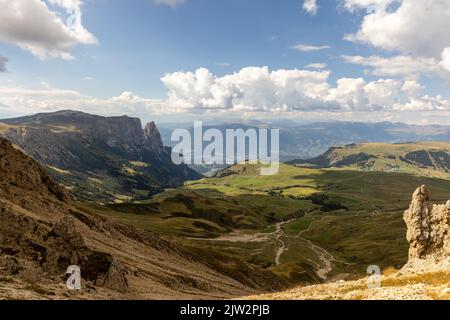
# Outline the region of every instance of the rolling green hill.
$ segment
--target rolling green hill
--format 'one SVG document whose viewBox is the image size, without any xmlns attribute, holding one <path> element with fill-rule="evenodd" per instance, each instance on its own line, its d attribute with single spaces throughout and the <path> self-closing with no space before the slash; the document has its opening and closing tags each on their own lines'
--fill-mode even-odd
<svg viewBox="0 0 450 320">
<path fill-rule="evenodd" d="M 355 170 L 393 172 L 448 179 L 450 178 L 450 143 L 446 142 L 419 142 L 415 143 L 392 144 L 380 143 L 354 144 L 341 147 L 334 147 L 330 149 L 324 154 L 309 160 L 295 160 L 288 163 L 290 164 L 318 168 L 338 168 Z"/>
<path fill-rule="evenodd" d="M 408 245 L 405 239 L 405 227 L 402 217 L 403 211 L 410 205 L 410 196 L 417 186 L 424 184 L 428 185 L 436 202 L 445 201 L 450 193 L 450 184 L 448 180 L 405 173 L 362 170 L 351 168 L 306 168 L 283 164 L 276 176 L 260 176 L 258 166 L 238 165 L 229 168 L 214 177 L 187 183 L 182 187 L 165 191 L 150 200 L 131 204 L 121 204 L 91 207 L 95 212 L 114 217 L 125 223 L 156 232 L 173 241 L 180 242 L 206 257 L 220 268 L 234 266 L 230 272 L 238 273 L 238 267 L 232 261 L 244 261 L 251 265 L 274 272 L 292 284 L 315 283 L 332 279 L 352 278 L 365 273 L 368 266 L 375 264 L 382 268 L 401 267 L 407 260 Z"/>
</svg>

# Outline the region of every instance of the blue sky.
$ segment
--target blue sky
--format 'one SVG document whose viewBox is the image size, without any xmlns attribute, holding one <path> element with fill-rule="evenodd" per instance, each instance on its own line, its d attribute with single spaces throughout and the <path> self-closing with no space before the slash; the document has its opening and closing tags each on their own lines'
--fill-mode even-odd
<svg viewBox="0 0 450 320">
<path fill-rule="evenodd" d="M 70 62 L 54 59 L 42 61 L 17 47 L 0 43 L 0 53 L 10 58 L 9 67 L 12 76 L 32 84 L 39 78 L 66 87 L 105 97 L 119 94 L 126 89 L 144 96 L 165 97 L 166 91 L 160 79 L 165 73 L 183 70 L 187 71 L 205 67 L 220 75 L 233 72 L 247 66 L 268 66 L 274 69 L 300 68 L 310 63 L 327 62 L 337 75 L 357 75 L 359 70 L 355 67 L 352 74 L 348 74 L 348 66 L 343 66 L 337 55 L 345 53 L 350 54 L 359 51 L 354 44 L 342 41 L 342 35 L 355 30 L 357 23 L 352 22 L 351 15 L 337 12 L 334 6 L 325 7 L 318 16 L 312 16 L 303 11 L 301 1 L 295 0 L 274 1 L 248 0 L 194 0 L 176 7 L 152 4 L 149 0 L 126 1 L 122 0 L 98 1 L 85 2 L 83 9 L 83 24 L 99 41 L 98 45 L 76 47 L 73 53 L 78 58 Z M 300 43 L 333 46 L 334 50 L 325 50 L 317 52 L 302 53 L 290 48 Z M 102 83 L 93 88 L 92 84 L 79 81 L 89 75 Z M 217 66 L 223 63 L 230 64 L 225 66 Z"/>
<path fill-rule="evenodd" d="M 0 0 L 0 4 L 7 7 L 0 16 L 0 69 L 0 111 L 0 117 L 69 108 L 104 114 L 126 114 L 152 118 L 176 117 L 192 113 L 199 117 L 271 117 L 370 120 L 376 115 L 393 121 L 445 123 L 449 120 L 450 36 L 445 34 L 450 26 L 450 3 L 442 0 L 432 0 L 427 4 L 413 0 L 306 0 L 315 10 L 308 10 L 303 0 L 187 0 L 177 4 L 178 0 L 161 0 L 157 3 L 151 0 L 84 0 L 17 0 L 14 6 L 8 0 Z M 30 21 L 19 21 L 13 13 L 21 10 L 25 18 L 33 10 L 42 10 L 42 16 L 30 15 Z M 430 26 L 423 27 L 409 23 L 407 29 L 397 22 L 407 20 L 420 22 L 427 21 Z M 70 16 L 76 23 L 65 21 Z"/>
</svg>

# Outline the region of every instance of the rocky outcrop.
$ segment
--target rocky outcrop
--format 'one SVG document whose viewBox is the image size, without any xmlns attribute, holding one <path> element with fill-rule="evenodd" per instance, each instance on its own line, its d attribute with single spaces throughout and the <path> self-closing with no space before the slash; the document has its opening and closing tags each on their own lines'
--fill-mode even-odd
<svg viewBox="0 0 450 320">
<path fill-rule="evenodd" d="M 131 227 L 90 212 L 97 209 L 87 207 L 83 209 L 78 208 L 67 191 L 56 183 L 47 173 L 43 166 L 17 149 L 7 140 L 0 138 L 0 299 L 155 299 L 228 298 L 252 293 L 254 290 L 210 266 L 209 263 L 182 247 L 162 239 L 153 233 Z M 66 285 L 67 278 L 66 272 L 69 266 L 79 266 L 81 273 L 81 290 L 76 291 L 69 290 Z"/>
<path fill-rule="evenodd" d="M 102 146 L 113 149 L 118 152 L 134 154 L 140 152 L 144 147 L 154 150 L 161 150 L 163 146 L 160 134 L 154 122 L 149 122 L 143 130 L 140 119 L 126 116 L 112 117 L 104 117 L 76 111 L 67 110 L 53 113 L 45 113 L 36 115 L 13 119 L 2 120 L 3 123 L 11 125 L 9 134 L 13 136 L 15 131 L 17 135 L 16 138 L 20 143 L 21 140 L 26 141 L 27 136 L 43 134 L 60 136 L 75 136 L 90 144 Z"/>
<path fill-rule="evenodd" d="M 404 214 L 404 219 L 407 225 L 407 239 L 410 243 L 409 256 L 410 261 L 418 259 L 431 259 L 442 260 L 450 257 L 450 200 L 445 204 L 438 205 L 430 202 L 430 195 L 426 186 L 422 186 L 414 192 L 411 204 L 408 210 Z"/>
<path fill-rule="evenodd" d="M 450 200 L 445 204 L 438 205 L 430 202 L 430 195 L 426 186 L 422 186 L 414 192 L 409 209 L 405 211 L 404 217 L 407 227 L 407 239 L 410 244 L 408 263 L 400 270 L 396 272 L 383 272 L 380 278 L 380 286 L 368 286 L 373 275 L 363 279 L 348 281 L 340 281 L 291 289 L 285 292 L 248 297 L 242 299 L 247 300 L 329 300 L 450 300 Z"/>
<path fill-rule="evenodd" d="M 0 274 L 15 275 L 19 278 L 33 282 L 39 280 L 34 278 L 46 274 L 51 276 L 64 275 L 65 271 L 69 265 L 80 265 L 85 271 L 84 278 L 96 285 L 113 289 L 122 292 L 126 291 L 127 285 L 125 278 L 125 271 L 112 255 L 94 250 L 86 245 L 85 239 L 78 229 L 75 216 L 76 211 L 72 208 L 73 202 L 68 191 L 53 181 L 42 165 L 27 156 L 17 149 L 7 140 L 0 138 L 0 215 L 1 219 L 0 232 Z"/>
<path fill-rule="evenodd" d="M 55 203 L 60 202 L 71 203 L 71 197 L 67 190 L 56 183 L 50 177 L 43 166 L 13 147 L 10 141 L 0 137 L 0 192 L 5 199 L 18 201 L 19 198 L 22 207 L 39 211 L 51 208 Z M 40 196 L 38 202 L 35 196 L 37 194 Z"/>
<path fill-rule="evenodd" d="M 144 129 L 144 144 L 152 150 L 156 152 L 160 153 L 164 151 L 164 148 L 161 136 L 159 131 L 154 121 L 149 123 L 147 123 Z"/>
</svg>

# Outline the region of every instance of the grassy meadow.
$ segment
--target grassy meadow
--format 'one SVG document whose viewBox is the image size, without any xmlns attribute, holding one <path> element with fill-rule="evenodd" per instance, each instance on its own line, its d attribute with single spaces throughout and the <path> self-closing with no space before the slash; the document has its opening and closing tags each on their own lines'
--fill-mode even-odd
<svg viewBox="0 0 450 320">
<path fill-rule="evenodd" d="M 403 211 L 408 208 L 413 191 L 424 183 L 430 188 L 433 202 L 444 202 L 449 198 L 450 184 L 447 180 L 408 174 L 340 169 L 311 169 L 282 164 L 279 173 L 273 176 L 260 176 L 258 166 L 236 165 L 224 171 L 220 176 L 186 183 L 183 187 L 168 190 L 145 201 L 102 206 L 89 204 L 89 210 L 115 218 L 121 221 L 159 234 L 166 238 L 180 243 L 203 255 L 211 255 L 211 261 L 220 261 L 221 265 L 242 260 L 248 265 L 273 272 L 291 284 L 304 284 L 333 279 L 358 277 L 364 274 L 369 265 L 378 265 L 382 268 L 399 268 L 406 262 L 408 246 L 405 237 L 406 228 L 402 218 Z"/>
</svg>

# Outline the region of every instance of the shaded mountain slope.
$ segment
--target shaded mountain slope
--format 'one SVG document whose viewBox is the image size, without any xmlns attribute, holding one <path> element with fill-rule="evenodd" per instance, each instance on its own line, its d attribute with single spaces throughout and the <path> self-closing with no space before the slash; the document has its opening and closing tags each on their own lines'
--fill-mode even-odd
<svg viewBox="0 0 450 320">
<path fill-rule="evenodd" d="M 79 209 L 74 204 L 66 190 L 56 184 L 41 165 L 13 147 L 9 141 L 0 138 L 0 243 L 0 298 L 14 299 L 18 298 L 33 299 L 63 298 L 84 299 L 124 298 L 153 299 L 228 298 L 262 290 L 278 289 L 282 287 L 276 280 L 266 279 L 260 282 L 267 286 L 263 289 L 261 285 L 250 288 L 216 270 L 201 258 L 180 246 L 161 239 L 155 234 L 130 227 Z M 82 280 L 82 291 L 69 291 L 66 287 L 65 273 L 69 265 L 80 265 Z"/>
<path fill-rule="evenodd" d="M 370 171 L 399 172 L 414 174 L 424 176 L 446 178 L 450 178 L 450 143 L 446 142 L 419 142 L 415 143 L 389 144 L 381 143 L 353 144 L 341 147 L 332 147 L 325 153 L 319 156 L 309 160 L 298 160 L 290 161 L 289 164 L 319 168 L 343 168 Z"/>
<path fill-rule="evenodd" d="M 167 187 L 177 187 L 187 180 L 197 179 L 201 176 L 186 166 L 175 166 L 171 160 L 171 149 L 163 146 L 158 129 L 153 122 L 146 125 L 143 130 L 139 119 L 126 117 L 102 117 L 74 111 L 61 111 L 56 113 L 42 114 L 14 119 L 0 120 L 0 134 L 11 141 L 29 155 L 46 166 L 51 174 L 57 181 L 70 189 L 78 199 L 106 202 L 114 201 L 121 202 L 134 198 L 145 198 L 162 190 Z"/>
</svg>

